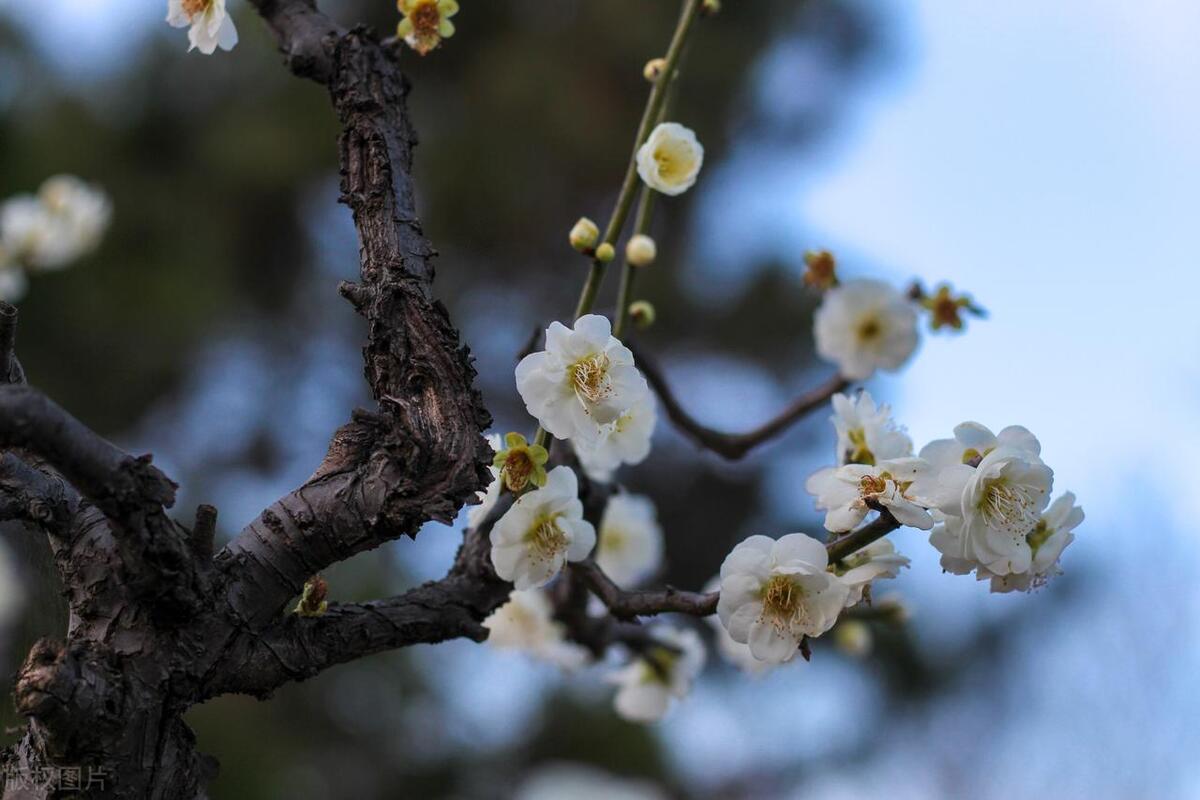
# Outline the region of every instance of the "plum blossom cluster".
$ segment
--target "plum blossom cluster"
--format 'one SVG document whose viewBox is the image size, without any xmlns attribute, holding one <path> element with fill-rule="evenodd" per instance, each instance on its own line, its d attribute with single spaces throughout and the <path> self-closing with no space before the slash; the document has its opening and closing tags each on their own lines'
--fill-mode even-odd
<svg viewBox="0 0 1200 800">
<path fill-rule="evenodd" d="M 0 204 L 0 300 L 16 300 L 24 295 L 28 285 L 27 274 L 60 270 L 94 251 L 99 245 L 111 221 L 113 205 L 104 191 L 74 176 L 60 175 L 47 179 L 35 194 L 18 194 Z"/>
</svg>

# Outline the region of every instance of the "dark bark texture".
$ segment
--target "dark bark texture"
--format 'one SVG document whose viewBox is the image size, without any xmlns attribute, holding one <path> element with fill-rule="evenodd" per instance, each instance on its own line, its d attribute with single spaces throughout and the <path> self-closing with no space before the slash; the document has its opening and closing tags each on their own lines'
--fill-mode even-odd
<svg viewBox="0 0 1200 800">
<path fill-rule="evenodd" d="M 352 209 L 360 240 L 361 280 L 340 290 L 366 320 L 365 372 L 377 407 L 355 411 L 331 439 L 326 457 L 305 484 L 273 504 L 214 556 L 215 510 L 202 506 L 191 530 L 168 517 L 176 487 L 149 460 L 124 454 L 29 385 L 15 354 L 16 309 L 0 305 L 0 521 L 16 520 L 48 536 L 69 598 L 70 622 L 65 641 L 39 640 L 16 677 L 15 703 L 28 722 L 23 740 L 4 752 L 5 798 L 98 797 L 179 800 L 202 797 L 218 766 L 200 753 L 181 715 L 192 705 L 230 691 L 264 697 L 288 681 L 306 679 L 333 665 L 387 649 L 460 637 L 485 639 L 480 623 L 509 593 L 490 567 L 486 532 L 469 532 L 449 575 L 395 597 L 364 604 L 334 604 L 319 618 L 290 614 L 287 607 L 308 578 L 331 564 L 418 530 L 427 520 L 448 521 L 486 485 L 492 452 L 480 433 L 491 421 L 473 384 L 474 368 L 444 307 L 431 297 L 434 249 L 421 232 L 410 174 L 416 137 L 406 115 L 407 84 L 392 49 L 364 29 L 342 30 L 306 0 L 258 0 L 255 4 L 276 36 L 291 71 L 326 85 L 343 128 L 339 141 L 342 200 Z"/>
</svg>

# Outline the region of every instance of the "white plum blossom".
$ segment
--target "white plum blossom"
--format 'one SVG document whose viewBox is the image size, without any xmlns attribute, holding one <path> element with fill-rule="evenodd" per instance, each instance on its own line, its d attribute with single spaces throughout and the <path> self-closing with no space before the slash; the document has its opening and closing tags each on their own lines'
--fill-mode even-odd
<svg viewBox="0 0 1200 800">
<path fill-rule="evenodd" d="M 828 560 L 825 547 L 813 537 L 798 533 L 787 535 L 776 541 L 761 535 L 751 536 L 734 548 L 722 564 L 718 616 L 734 641 L 748 644 L 755 659 L 781 664 L 794 657 L 804 637 L 817 638 L 835 623 L 848 598 L 849 588 L 837 577 L 827 572 Z"/>
<path fill-rule="evenodd" d="M 600 521 L 595 559 L 599 567 L 619 586 L 629 587 L 652 574 L 661 566 L 663 549 L 663 532 L 658 522 L 654 504 L 649 498 L 625 493 L 612 496 L 608 501 Z"/>
<path fill-rule="evenodd" d="M 841 375 L 850 380 L 865 380 L 878 369 L 894 371 L 904 364 L 915 351 L 918 341 L 917 325 L 918 317 L 913 305 L 898 291 L 887 283 L 874 280 L 858 279 L 842 283 L 825 293 L 823 302 L 814 315 L 814 333 L 819 357 L 838 365 Z"/>
<path fill-rule="evenodd" d="M 637 655 L 629 665 L 609 676 L 609 681 L 619 686 L 613 702 L 617 713 L 625 719 L 638 722 L 653 722 L 662 718 L 670 708 L 673 699 L 680 699 L 686 696 L 705 663 L 705 650 L 699 635 L 693 630 L 661 626 L 652 630 L 652 637 L 664 646 L 649 645 Z"/>
<path fill-rule="evenodd" d="M 880 539 L 845 557 L 830 568 L 850 590 L 845 607 L 850 607 L 862 601 L 864 594 L 875 580 L 894 578 L 898 576 L 900 569 L 908 567 L 911 560 L 897 552 L 893 543 L 887 539 Z"/>
<path fill-rule="evenodd" d="M 587 652 L 581 647 L 565 640 L 565 625 L 553 619 L 553 607 L 548 597 L 539 589 L 511 591 L 508 602 L 496 610 L 481 624 L 489 630 L 488 644 L 496 648 L 520 650 L 571 671 L 584 665 L 589 661 Z"/>
<path fill-rule="evenodd" d="M 936 479 L 925 478 L 909 489 L 948 517 L 943 528 L 931 537 L 931 541 L 948 559 L 943 566 L 951 571 L 963 569 L 965 561 L 997 575 L 1028 572 L 1032 565 L 1033 551 L 1027 538 L 1040 522 L 1042 512 L 1048 504 L 1053 482 L 1053 471 L 1041 461 L 1035 450 L 1001 446 L 991 450 L 979 462 L 950 464 L 936 473 Z"/>
<path fill-rule="evenodd" d="M 964 422 L 954 428 L 954 438 L 934 440 L 922 448 L 919 455 L 930 463 L 938 471 L 950 466 L 964 464 L 975 466 L 996 447 L 1006 447 L 1030 452 L 1033 456 L 1040 456 L 1040 442 L 1027 428 L 1015 425 L 1006 427 L 994 435 L 991 430 L 977 422 Z"/>
<path fill-rule="evenodd" d="M 876 465 L 850 464 L 836 468 L 825 468 L 811 476 L 806 483 L 806 490 L 815 496 L 816 507 L 827 512 L 824 524 L 827 530 L 834 532 L 849 531 L 862 522 L 875 504 L 884 507 L 902 524 L 926 530 L 933 527 L 934 521 L 919 497 L 912 495 L 911 487 L 915 481 L 928 475 L 931 467 L 924 459 L 908 457 L 883 461 Z"/>
<path fill-rule="evenodd" d="M 614 421 L 600 427 L 597 438 L 593 439 L 578 438 L 571 441 L 586 475 L 600 482 L 610 482 L 617 468 L 624 464 L 639 464 L 649 455 L 653 433 L 657 422 L 657 405 L 652 393 L 647 391 Z"/>
<path fill-rule="evenodd" d="M 0 205 L 0 248 L 6 262 L 32 271 L 61 269 L 97 248 L 112 219 L 112 203 L 103 191 L 74 176 L 59 175 L 47 179 L 41 186 L 37 195 L 23 194 L 12 197 Z"/>
<path fill-rule="evenodd" d="M 549 471 L 546 485 L 521 496 L 495 525 L 490 533 L 492 562 L 500 578 L 513 582 L 516 589 L 529 589 L 544 585 L 557 575 L 566 561 L 580 561 L 588 556 L 595 544 L 596 538 L 593 526 L 583 518 L 583 506 L 578 497 L 578 483 L 574 472 L 563 465 Z"/>
<path fill-rule="evenodd" d="M 714 615 L 705 617 L 705 621 L 712 627 L 718 651 L 724 660 L 741 671 L 754 676 L 761 676 L 774 669 L 777 665 L 754 657 L 748 644 L 735 641 L 729 634 L 719 618 Z M 718 575 L 703 588 L 705 593 L 717 592 L 720 588 L 720 579 Z"/>
<path fill-rule="evenodd" d="M 656 126 L 637 153 L 636 159 L 639 176 L 648 187 L 666 195 L 678 195 L 686 191 L 695 183 L 703 163 L 704 149 L 691 129 L 674 122 L 664 122 Z"/>
<path fill-rule="evenodd" d="M 469 508 L 467 515 L 467 520 L 469 528 L 477 528 L 488 516 L 500 498 L 502 487 L 499 468 L 489 464 L 488 468 L 492 478 L 486 490 L 477 492 L 478 504 Z M 503 447 L 502 437 L 498 434 L 490 434 L 486 439 L 494 452 L 499 452 Z"/>
<path fill-rule="evenodd" d="M 233 21 L 226 8 L 226 0 L 168 0 L 168 14 L 166 20 L 171 26 L 177 28 L 188 27 L 189 51 L 196 49 L 207 56 L 213 54 L 218 47 L 226 51 L 232 50 L 238 41 L 238 35 Z"/>
<path fill-rule="evenodd" d="M 540 769 L 521 783 L 514 796 L 514 800 L 667 800 L 667 795 L 656 786 L 646 781 L 621 778 L 591 767 L 566 763 L 557 763 Z"/>
<path fill-rule="evenodd" d="M 546 349 L 526 356 L 516 367 L 517 388 L 530 414 L 536 418 L 545 430 L 560 439 L 582 439 L 593 443 L 604 435 L 604 426 L 615 422 L 649 392 L 645 379 L 636 368 L 631 352 L 612 335 L 609 319 L 599 315 L 589 314 L 579 318 L 571 329 L 556 321 L 546 330 Z"/>
<path fill-rule="evenodd" d="M 893 421 L 890 405 L 877 406 L 869 392 L 864 390 L 853 395 L 835 394 L 832 399 L 834 413 L 831 419 L 837 433 L 837 462 L 839 466 L 850 463 L 873 464 L 885 460 L 913 456 L 913 444 L 911 438 Z"/>
<path fill-rule="evenodd" d="M 957 574 L 966 574 L 974 570 L 978 580 L 989 580 L 992 593 L 1030 591 L 1041 587 L 1051 578 L 1061 573 L 1059 561 L 1062 552 L 1074 539 L 1073 531 L 1084 519 L 1083 509 L 1075 505 L 1075 494 L 1067 492 L 1054 501 L 1041 515 L 1039 522 L 1026 537 L 1032 556 L 1029 570 L 998 575 L 973 561 L 958 555 L 965 551 L 963 539 L 964 525 L 960 518 L 948 516 L 934 528 L 930 538 L 931 543 L 943 554 L 941 561 L 944 570 Z"/>
</svg>

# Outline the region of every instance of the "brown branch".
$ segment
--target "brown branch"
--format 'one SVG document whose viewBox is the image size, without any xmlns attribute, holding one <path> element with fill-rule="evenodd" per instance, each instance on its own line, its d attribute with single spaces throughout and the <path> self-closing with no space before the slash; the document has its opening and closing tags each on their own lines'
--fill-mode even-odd
<svg viewBox="0 0 1200 800">
<path fill-rule="evenodd" d="M 481 434 L 491 420 L 473 383 L 476 372 L 444 307 L 430 297 L 435 251 L 423 233 L 417 216 L 411 172 L 416 136 L 409 121 L 406 102 L 409 86 L 390 49 L 364 30 L 339 31 L 305 0 L 256 1 L 296 70 L 296 52 L 304 53 L 303 74 L 326 83 L 343 128 L 339 143 L 343 202 L 350 206 L 360 238 L 361 282 L 342 285 L 341 292 L 368 321 L 368 340 L 364 351 L 365 373 L 378 409 L 358 412 L 334 436 L 324 461 L 307 483 L 270 507 L 218 555 L 218 565 L 230 577 L 225 597 L 234 614 L 254 628 L 272 623 L 310 576 L 339 561 L 404 535 L 414 535 L 427 520 L 449 522 L 491 477 L 486 468 L 493 454 Z"/>
<path fill-rule="evenodd" d="M 670 587 L 655 591 L 633 591 L 623 590 L 607 576 L 593 560 L 569 564 L 570 572 L 580 576 L 589 589 L 603 602 L 613 616 L 622 620 L 629 620 L 641 616 L 651 616 L 663 613 L 680 613 L 698 616 L 707 616 L 715 613 L 719 593 L 700 593 L 681 591 Z"/>
<path fill-rule="evenodd" d="M 0 300 L 0 384 L 25 384 L 25 376 L 15 352 L 16 332 L 18 317 L 17 308 L 6 302 Z"/>
<path fill-rule="evenodd" d="M 826 544 L 828 559 L 831 564 L 844 558 L 882 538 L 902 526 L 885 507 L 875 520 L 862 527 Z"/>
<path fill-rule="evenodd" d="M 852 383 L 838 375 L 798 397 L 775 417 L 753 430 L 739 434 L 722 432 L 703 425 L 690 415 L 682 406 L 659 367 L 641 351 L 635 351 L 635 360 L 652 388 L 658 396 L 668 417 L 682 433 L 694 442 L 728 460 L 740 460 L 751 450 L 780 435 L 796 422 L 827 403 L 833 395 L 849 387 Z"/>
</svg>

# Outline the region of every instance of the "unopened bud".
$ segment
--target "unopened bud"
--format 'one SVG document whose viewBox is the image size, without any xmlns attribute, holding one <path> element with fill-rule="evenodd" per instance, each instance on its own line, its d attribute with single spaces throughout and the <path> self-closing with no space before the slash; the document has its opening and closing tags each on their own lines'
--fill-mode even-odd
<svg viewBox="0 0 1200 800">
<path fill-rule="evenodd" d="M 570 231 L 569 240 L 572 247 L 580 252 L 590 252 L 595 246 L 600 234 L 598 227 L 593 221 L 586 217 L 581 217 Z"/>
<path fill-rule="evenodd" d="M 835 645 L 844 653 L 854 658 L 862 658 L 870 654 L 873 644 L 873 636 L 871 630 L 864 622 L 853 620 L 847 620 L 839 623 L 834 632 Z"/>
<path fill-rule="evenodd" d="M 646 80 L 653 83 L 657 81 L 662 75 L 666 68 L 666 60 L 663 58 L 655 58 L 648 61 L 644 67 L 643 74 Z"/>
<path fill-rule="evenodd" d="M 635 234 L 627 243 L 625 253 L 627 262 L 635 267 L 647 267 L 655 261 L 657 252 L 655 240 L 646 234 Z"/>
<path fill-rule="evenodd" d="M 721 0 L 703 0 L 701 8 L 702 13 L 712 16 L 718 13 L 721 9 Z"/>
<path fill-rule="evenodd" d="M 654 307 L 650 302 L 643 300 L 639 300 L 630 304 L 628 311 L 630 318 L 639 329 L 645 329 L 651 326 L 655 322 L 656 316 L 656 312 Z"/>
<path fill-rule="evenodd" d="M 297 615 L 307 617 L 317 617 L 323 615 L 329 606 L 326 599 L 328 592 L 328 583 L 318 575 L 306 580 L 301 597 L 294 610 Z"/>
<path fill-rule="evenodd" d="M 615 249 L 611 243 L 605 242 L 595 249 L 595 258 L 602 263 L 610 263 L 615 257 Z"/>
<path fill-rule="evenodd" d="M 828 251 L 822 250 L 820 251 L 810 251 L 805 254 L 804 259 L 806 266 L 806 271 L 804 275 L 804 282 L 821 290 L 827 290 L 838 284 L 838 279 L 836 273 L 836 258 Z"/>
</svg>

